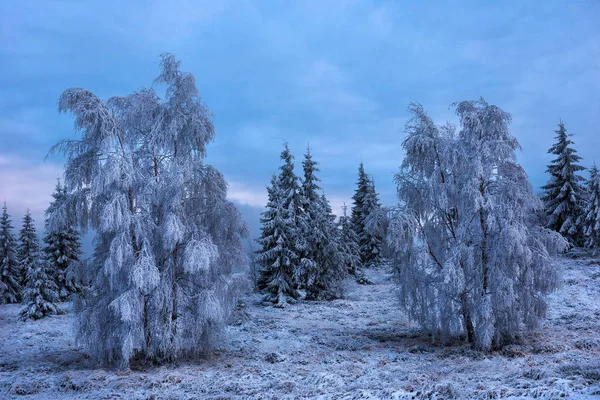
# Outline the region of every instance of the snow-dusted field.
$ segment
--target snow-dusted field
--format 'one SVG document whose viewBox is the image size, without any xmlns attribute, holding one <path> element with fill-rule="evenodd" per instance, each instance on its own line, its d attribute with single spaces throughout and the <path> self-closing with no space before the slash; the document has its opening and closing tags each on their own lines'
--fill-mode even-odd
<svg viewBox="0 0 600 400">
<path fill-rule="evenodd" d="M 329 302 L 305 302 L 282 309 L 260 306 L 256 295 L 247 297 L 236 324 L 230 327 L 223 348 L 206 360 L 154 368 L 134 368 L 127 372 L 98 369 L 75 347 L 71 331 L 72 314 L 52 317 L 42 321 L 22 323 L 16 321 L 20 306 L 0 306 L 0 398 L 24 398 L 231 399 L 332 398 L 348 399 L 555 398 L 600 398 L 600 266 L 595 260 L 558 260 L 564 269 L 563 287 L 550 298 L 549 318 L 538 332 L 532 333 L 522 345 L 509 346 L 498 352 L 483 354 L 458 343 L 447 346 L 435 345 L 414 326 L 409 323 L 397 306 L 390 274 L 383 269 L 366 272 L 375 285 L 365 286 L 348 281 L 346 299 Z"/>
</svg>

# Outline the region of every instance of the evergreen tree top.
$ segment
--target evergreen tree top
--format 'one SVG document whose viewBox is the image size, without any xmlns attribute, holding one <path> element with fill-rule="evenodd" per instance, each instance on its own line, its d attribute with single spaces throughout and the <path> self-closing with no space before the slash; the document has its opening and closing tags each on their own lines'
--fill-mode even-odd
<svg viewBox="0 0 600 400">
<path fill-rule="evenodd" d="M 28 208 L 25 215 L 23 218 L 23 224 L 21 230 L 21 235 L 28 235 L 36 232 L 36 227 L 35 229 L 34 221 L 32 217 L 29 209 Z"/>
<path fill-rule="evenodd" d="M 546 172 L 550 173 L 553 175 L 560 175 L 564 178 L 576 171 L 582 171 L 586 169 L 583 166 L 576 164 L 582 159 L 577 153 L 576 149 L 572 147 L 574 144 L 573 140 L 568 139 L 574 135 L 568 133 L 562 120 L 559 124 L 559 129 L 555 131 L 556 135 L 555 137 L 556 141 L 547 152 L 551 154 L 559 156 L 552 161 Z M 578 181 L 584 180 L 584 178 L 578 175 L 572 175 Z"/>
<path fill-rule="evenodd" d="M 9 231 L 13 229 L 12 222 L 12 221 L 9 214 L 8 213 L 6 201 L 5 201 L 3 205 L 2 211 L 2 215 L 0 219 L 0 229 L 2 229 L 2 231 Z"/>
<path fill-rule="evenodd" d="M 302 163 L 303 167 L 304 175 L 304 179 L 302 185 L 302 193 L 305 198 L 305 201 L 309 203 L 316 201 L 317 192 L 322 188 L 315 182 L 320 182 L 320 179 L 314 174 L 321 170 L 317 167 L 318 163 L 312 159 L 312 155 L 310 151 L 310 147 L 308 147 L 307 151 L 304 155 L 304 159 Z"/>
<path fill-rule="evenodd" d="M 371 175 L 368 179 L 368 182 L 366 195 L 365 197 L 366 201 L 370 202 L 370 205 L 375 208 L 379 207 L 380 203 L 378 198 L 378 194 L 375 189 L 374 179 Z"/>
<path fill-rule="evenodd" d="M 592 182 L 599 177 L 598 173 L 599 172 L 595 162 L 594 162 L 591 168 L 590 169 L 590 181 Z"/>
<path fill-rule="evenodd" d="M 291 217 L 298 223 L 297 219 L 301 216 L 304 201 L 302 197 L 301 188 L 299 182 L 299 177 L 294 172 L 293 156 L 290 151 L 288 144 L 286 142 L 280 157 L 284 164 L 279 168 L 280 172 L 278 179 L 278 185 L 281 191 L 282 201 L 283 202 L 282 206 L 290 212 Z"/>
<path fill-rule="evenodd" d="M 297 178 L 293 172 L 294 168 L 294 162 L 293 164 L 294 157 L 291 153 L 287 141 L 284 145 L 284 149 L 281 154 L 280 159 L 285 162 L 280 168 L 281 172 L 280 177 L 284 186 L 291 187 L 298 187 Z"/>
<path fill-rule="evenodd" d="M 369 180 L 368 176 L 365 172 L 363 163 L 361 162 L 359 166 L 357 186 L 354 194 L 352 198 L 353 199 L 353 203 L 355 207 L 362 207 L 362 202 L 365 195 L 368 189 L 368 184 Z"/>
<path fill-rule="evenodd" d="M 60 179 L 57 179 L 57 181 L 54 192 L 52 194 L 53 199 L 45 212 L 45 228 L 48 233 L 53 232 L 57 232 L 65 230 L 72 229 L 75 224 L 67 218 L 67 212 L 63 206 L 67 199 L 67 192 L 66 185 L 62 185 Z"/>
<path fill-rule="evenodd" d="M 20 233 L 19 237 L 20 243 L 20 252 L 23 254 L 29 254 L 39 251 L 39 246 L 36 229 L 34 221 L 28 208 L 23 220 L 23 224 Z"/>
</svg>

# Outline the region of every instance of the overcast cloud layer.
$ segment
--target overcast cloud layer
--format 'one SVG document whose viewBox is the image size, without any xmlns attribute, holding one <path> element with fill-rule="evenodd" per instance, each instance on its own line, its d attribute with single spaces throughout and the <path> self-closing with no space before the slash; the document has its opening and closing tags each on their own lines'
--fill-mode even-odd
<svg viewBox="0 0 600 400">
<path fill-rule="evenodd" d="M 158 71 L 158 54 L 169 51 L 182 60 L 182 70 L 193 72 L 205 104 L 214 112 L 218 138 L 209 148 L 209 161 L 224 173 L 231 186 L 230 197 L 239 204 L 255 231 L 257 214 L 266 200 L 265 186 L 280 163 L 278 157 L 284 140 L 289 142 L 299 164 L 308 143 L 321 167 L 322 185 L 336 212 L 351 199 L 359 163 L 364 161 L 367 172 L 373 175 L 384 204 L 394 204 L 396 191 L 391 178 L 402 160 L 401 144 L 409 101 L 421 102 L 438 123 L 454 119 L 451 102 L 482 97 L 513 115 L 512 131 L 524 148 L 520 158 L 535 187 L 542 185 L 557 122 L 561 117 L 575 137 L 576 146 L 587 167 L 600 155 L 600 2 L 594 0 L 560 1 L 445 2 L 441 4 L 391 1 L 304 1 L 300 2 L 190 1 L 121 2 L 117 1 L 40 1 L 0 2 L 0 200 L 6 199 L 16 225 L 27 207 L 40 222 L 63 163 L 59 158 L 43 159 L 53 142 L 74 136 L 71 117 L 57 114 L 57 97 L 67 87 L 85 87 L 103 98 L 125 94 L 151 84 Z"/>
</svg>

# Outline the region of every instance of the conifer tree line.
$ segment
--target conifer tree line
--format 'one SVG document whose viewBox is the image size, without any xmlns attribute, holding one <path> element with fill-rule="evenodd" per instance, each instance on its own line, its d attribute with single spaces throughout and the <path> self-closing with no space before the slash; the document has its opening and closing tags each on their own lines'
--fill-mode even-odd
<svg viewBox="0 0 600 400">
<path fill-rule="evenodd" d="M 39 319 L 49 315 L 62 313 L 56 303 L 68 300 L 71 295 L 81 291 L 82 286 L 78 272 L 81 254 L 80 234 L 70 224 L 58 223 L 60 219 L 57 213 L 66 197 L 66 188 L 57 182 L 52 201 L 45 214 L 45 227 L 44 246 L 40 245 L 34 221 L 28 209 L 23 219 L 22 226 L 16 237 L 6 202 L 4 203 L 0 220 L 0 303 L 24 303 L 25 306 L 20 315 L 21 319 Z"/>
<path fill-rule="evenodd" d="M 374 180 L 360 163 L 351 205 L 336 217 L 321 186 L 319 165 L 309 147 L 297 167 L 287 142 L 280 155 L 280 166 L 268 184 L 266 209 L 261 215 L 261 228 L 256 259 L 259 269 L 255 285 L 266 304 L 281 308 L 301 300 L 332 300 L 343 296 L 344 280 L 349 277 L 365 284 L 364 271 L 384 263 L 394 270 L 401 307 L 437 341 L 458 337 L 485 351 L 519 340 L 526 330 L 538 326 L 546 311 L 545 296 L 557 287 L 558 273 L 552 256 L 574 245 L 600 250 L 600 173 L 594 164 L 587 181 L 581 175 L 584 168 L 564 124 L 560 122 L 550 154 L 554 157 L 547 169 L 550 179 L 538 197 L 516 157 L 521 146 L 510 130 L 511 114 L 482 100 L 453 103 L 459 124 L 436 124 L 420 104 L 410 104 L 400 170 L 395 176 L 399 202 L 395 207 L 382 207 Z M 65 182 L 57 184 L 45 216 L 43 245 L 39 241 L 33 219 L 28 211 L 17 234 L 5 202 L 0 219 L 0 303 L 24 303 L 21 319 L 35 319 L 62 312 L 56 303 L 74 298 L 77 340 L 97 362 L 127 368 L 133 359 L 156 363 L 207 353 L 219 340 L 244 282 L 234 271 L 248 264 L 241 242 L 249 233 L 238 209 L 227 197 L 228 186 L 221 172 L 206 163 L 207 145 L 216 137 L 211 112 L 202 102 L 192 74 L 181 70 L 179 61 L 169 54 L 162 54 L 158 77 L 151 88 L 103 101 L 87 89 L 69 88 L 59 98 L 59 112 L 71 113 L 79 139 L 60 142 L 52 149 L 66 157 Z M 95 231 L 94 252 L 89 263 L 83 263 L 79 232 Z M 532 217 L 543 211 L 544 222 Z M 154 89 L 165 88 L 162 98 Z"/>
<path fill-rule="evenodd" d="M 596 254 L 600 246 L 600 178 L 595 162 L 589 170 L 589 179 L 584 178 L 581 173 L 587 169 L 581 165 L 582 158 L 577 153 L 573 139 L 574 134 L 569 134 L 564 123 L 560 121 L 555 132 L 555 142 L 547 152 L 553 157 L 546 171 L 549 175 L 549 180 L 542 188 L 541 198 L 546 219 L 545 223 L 547 227 L 559 233 L 567 240 L 569 247 L 583 247 L 593 250 Z"/>
<path fill-rule="evenodd" d="M 338 219 L 333 213 L 328 201 L 319 184 L 320 180 L 316 175 L 320 170 L 309 148 L 304 155 L 302 163 L 302 175 L 298 176 L 294 171 L 293 156 L 286 142 L 280 157 L 283 163 L 277 175 L 273 175 L 268 189 L 268 202 L 261 218 L 262 226 L 257 261 L 261 268 L 256 288 L 265 293 L 265 300 L 281 307 L 299 300 L 301 290 L 305 292 L 304 299 L 333 299 L 342 296 L 341 282 L 348 275 L 360 276 L 360 268 L 375 265 L 381 261 L 382 238 L 367 229 L 365 221 L 370 214 L 375 212 L 381 207 L 373 180 L 365 173 L 364 166 L 360 163 L 357 187 L 354 195 L 351 217 L 347 216 L 347 210 L 344 205 L 343 215 Z"/>
</svg>

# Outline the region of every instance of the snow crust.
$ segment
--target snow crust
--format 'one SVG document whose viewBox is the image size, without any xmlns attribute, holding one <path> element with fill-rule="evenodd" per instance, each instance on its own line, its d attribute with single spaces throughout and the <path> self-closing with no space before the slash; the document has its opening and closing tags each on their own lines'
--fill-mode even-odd
<svg viewBox="0 0 600 400">
<path fill-rule="evenodd" d="M 0 398 L 61 399 L 286 399 L 307 398 L 330 399 L 369 399 L 566 398 L 588 399 L 600 397 L 600 261 L 587 258 L 574 260 L 565 258 L 560 263 L 564 268 L 561 288 L 549 297 L 549 315 L 540 328 L 527 336 L 520 345 L 505 346 L 501 351 L 486 353 L 475 351 L 463 343 L 435 344 L 399 310 L 391 272 L 384 268 L 367 270 L 365 275 L 374 285 L 359 285 L 350 280 L 346 281 L 346 298 L 329 302 L 300 302 L 282 309 L 260 305 L 261 295 L 248 294 L 238 306 L 221 348 L 204 359 L 157 367 L 134 365 L 127 371 L 100 369 L 74 344 L 72 306 L 66 302 L 60 305 L 68 313 L 36 321 L 18 322 L 21 305 L 0 305 Z"/>
</svg>

